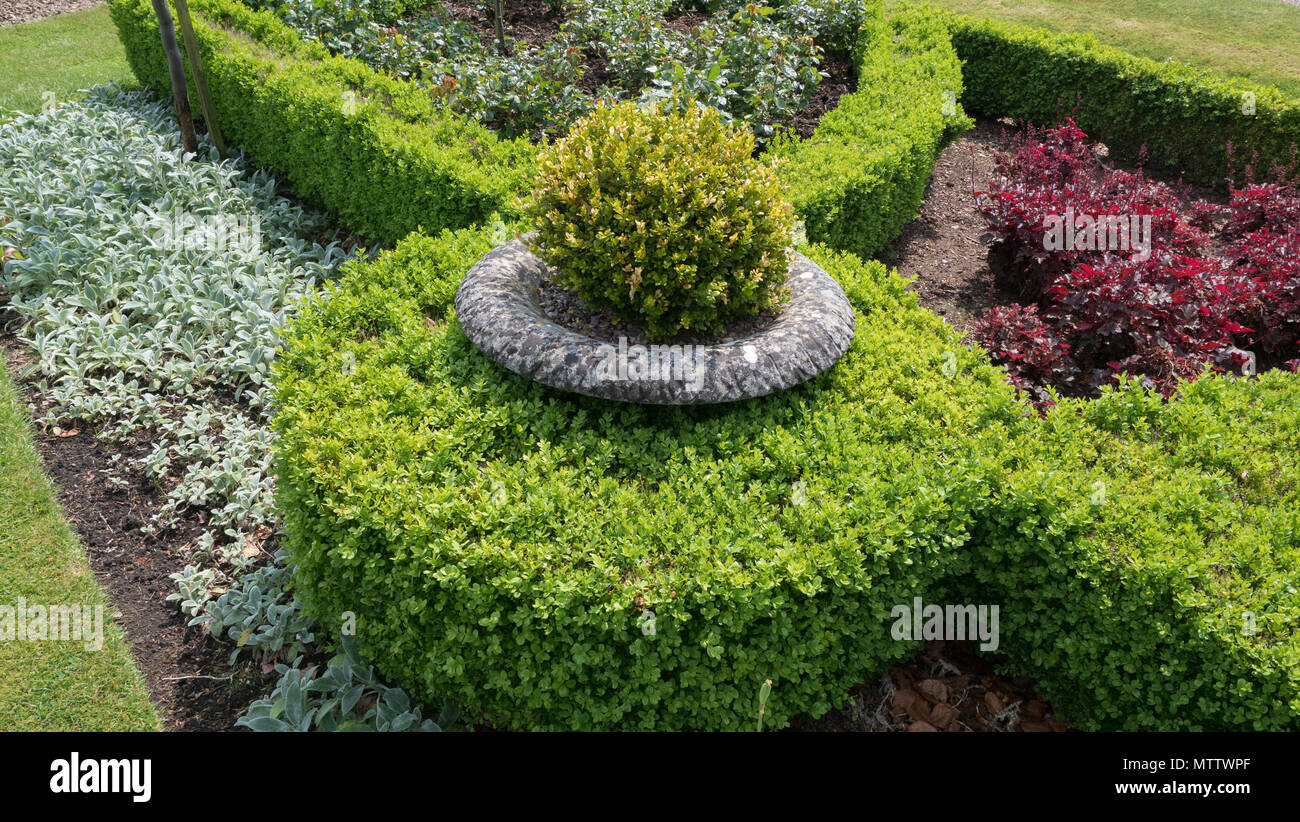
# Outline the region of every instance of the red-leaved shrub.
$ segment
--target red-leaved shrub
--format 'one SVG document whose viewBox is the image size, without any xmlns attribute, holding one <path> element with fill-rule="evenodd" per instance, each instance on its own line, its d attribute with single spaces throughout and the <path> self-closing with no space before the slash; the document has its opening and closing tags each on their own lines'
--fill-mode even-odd
<svg viewBox="0 0 1300 822">
<path fill-rule="evenodd" d="M 1205 369 L 1243 371 L 1280 365 L 1300 355 L 1300 202 L 1294 167 L 1275 170 L 1273 182 L 1256 184 L 1250 176 L 1225 207 L 1181 195 L 1168 185 L 1102 165 L 1083 132 L 1069 122 L 1056 129 L 1027 129 L 998 161 L 997 176 L 975 197 L 1021 298 L 1029 303 L 995 307 L 983 316 L 973 335 L 1007 371 L 1012 381 L 1043 403 L 1049 386 L 1066 395 L 1093 396 L 1121 375 L 1139 376 L 1145 384 L 1166 394 Z M 1212 243 L 1223 250 L 1210 255 Z"/>
</svg>

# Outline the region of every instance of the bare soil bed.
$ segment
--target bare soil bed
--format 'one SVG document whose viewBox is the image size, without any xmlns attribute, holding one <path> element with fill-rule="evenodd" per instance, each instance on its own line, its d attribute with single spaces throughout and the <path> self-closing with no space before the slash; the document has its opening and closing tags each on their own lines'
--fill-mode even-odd
<svg viewBox="0 0 1300 822">
<path fill-rule="evenodd" d="M 940 153 L 917 217 L 906 225 L 900 237 L 879 255 L 879 260 L 896 269 L 900 275 L 913 279 L 911 286 L 923 304 L 961 331 L 970 331 L 978 317 L 987 309 L 1013 297 L 997 291 L 984 237 L 988 227 L 984 219 L 975 209 L 974 191 L 985 186 L 993 174 L 997 154 L 1011 127 L 1001 122 L 983 120 Z"/>
<path fill-rule="evenodd" d="M 180 529 L 148 534 L 142 530 L 166 497 L 146 478 L 134 475 L 124 487 L 107 482 L 117 454 L 123 462 L 149 451 L 149 444 L 142 440 L 119 444 L 98 439 L 95 427 L 79 425 L 58 432 L 37 426 L 34 434 L 43 469 L 54 483 L 59 500 L 88 557 L 92 570 L 114 608 L 113 619 L 121 626 L 163 722 L 168 730 L 205 731 L 231 730 L 238 715 L 272 686 L 252 662 L 226 663 L 232 648 L 189 626 L 174 602 L 165 601 L 176 588 L 169 575 L 182 569 L 181 550 L 203 531 L 203 521 L 187 521 Z M 13 315 L 6 310 L 0 312 L 0 351 L 24 399 L 40 415 L 47 406 L 32 380 L 18 379 L 33 359 L 29 348 L 13 336 Z M 7 302 L 8 295 L 0 291 L 0 302 Z"/>
</svg>

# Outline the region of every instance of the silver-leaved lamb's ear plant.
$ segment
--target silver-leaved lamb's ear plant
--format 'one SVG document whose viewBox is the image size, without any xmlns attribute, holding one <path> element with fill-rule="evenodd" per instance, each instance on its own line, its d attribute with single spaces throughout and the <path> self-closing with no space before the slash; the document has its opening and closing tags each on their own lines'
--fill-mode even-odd
<svg viewBox="0 0 1300 822">
<path fill-rule="evenodd" d="M 284 552 L 278 552 L 273 563 L 242 576 L 237 584 L 193 614 L 190 626 L 204 626 L 214 637 L 224 637 L 234 642 L 235 647 L 230 656 L 231 665 L 244 649 L 250 651 L 259 662 L 267 664 L 281 660 L 297 662 L 315 641 L 315 621 L 303 613 L 298 599 L 289 591 L 292 572 Z"/>
<path fill-rule="evenodd" d="M 20 338 L 32 348 L 46 411 L 37 422 L 52 427 L 71 419 L 96 426 L 101 440 L 147 440 L 153 447 L 139 458 L 115 460 L 108 469 L 115 484 L 150 482 L 165 491 L 165 500 L 145 528 L 158 531 L 197 518 L 209 527 L 188 545 L 170 597 L 194 624 L 234 643 L 232 661 L 245 649 L 263 664 L 279 663 L 285 669 L 273 699 L 297 693 L 288 672 L 314 652 L 315 626 L 288 589 L 292 571 L 281 553 L 261 570 L 281 521 L 273 497 L 270 370 L 286 317 L 349 257 L 328 221 L 276 196 L 276 180 L 236 159 L 223 160 L 204 142 L 195 161 L 185 162 L 169 107 L 146 94 L 107 87 L 36 114 L 18 114 L 0 126 L 0 156 L 5 157 L 0 193 L 9 221 L 0 226 L 0 245 L 19 250 L 4 257 L 0 286 L 21 323 Z M 341 670 L 379 701 L 353 718 L 359 696 L 345 710 L 315 697 L 310 717 L 294 708 L 275 721 L 324 729 L 360 722 L 382 730 L 432 724 L 357 663 Z M 300 687 L 315 696 L 328 679 L 296 673 Z M 272 725 L 267 712 L 242 724 Z"/>
<path fill-rule="evenodd" d="M 97 423 L 102 438 L 125 439 L 146 433 L 153 450 L 126 468 L 164 487 L 168 498 L 149 526 L 162 529 L 198 512 L 206 518 L 220 544 L 238 548 L 255 529 L 279 525 L 272 497 L 270 438 L 265 426 L 271 391 L 269 369 L 285 318 L 318 281 L 333 277 L 345 254 L 325 221 L 275 195 L 275 180 L 234 160 L 219 163 L 206 145 L 207 161 L 183 162 L 166 106 L 145 95 L 109 89 L 35 115 L 20 115 L 0 130 L 0 153 L 7 158 L 0 193 L 12 220 L 0 230 L 0 240 L 21 250 L 22 258 L 7 262 L 1 281 L 23 323 L 22 337 L 33 348 L 49 408 L 41 422 L 50 425 L 68 418 Z M 216 551 L 205 557 L 221 577 L 249 565 L 240 550 Z"/>
<path fill-rule="evenodd" d="M 277 665 L 281 679 L 269 697 L 255 701 L 236 724 L 260 732 L 323 731 L 381 731 L 390 732 L 413 731 L 428 732 L 439 731 L 454 724 L 459 717 L 459 707 L 452 702 L 444 705 L 437 719 L 424 718 L 420 708 L 411 704 L 409 696 L 400 688 L 388 687 L 377 680 L 373 671 L 357 654 L 354 637 L 343 635 L 342 651 L 330 660 L 321 672 L 317 666 L 301 670 L 297 665 Z"/>
</svg>

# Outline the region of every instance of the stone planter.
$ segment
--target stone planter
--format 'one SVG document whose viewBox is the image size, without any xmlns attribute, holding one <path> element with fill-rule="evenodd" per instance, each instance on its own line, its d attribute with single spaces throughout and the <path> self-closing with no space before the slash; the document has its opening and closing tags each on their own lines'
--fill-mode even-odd
<svg viewBox="0 0 1300 822">
<path fill-rule="evenodd" d="M 571 331 L 551 320 L 540 305 L 540 290 L 546 271 L 546 265 L 518 238 L 489 252 L 467 272 L 455 298 L 456 315 L 464 332 L 482 353 L 513 372 L 551 387 L 605 399 L 648 404 L 673 405 L 720 403 L 763 396 L 802 383 L 832 366 L 850 346 L 854 331 L 854 313 L 842 289 L 826 272 L 802 255 L 793 254 L 787 284 L 791 296 L 772 325 L 758 332 L 716 344 L 616 344 Z"/>
</svg>

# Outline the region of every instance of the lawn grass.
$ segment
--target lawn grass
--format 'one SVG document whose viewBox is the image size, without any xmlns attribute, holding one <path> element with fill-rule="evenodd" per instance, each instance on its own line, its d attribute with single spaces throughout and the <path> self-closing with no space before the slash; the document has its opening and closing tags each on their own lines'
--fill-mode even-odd
<svg viewBox="0 0 1300 822">
<path fill-rule="evenodd" d="M 1223 74 L 1275 85 L 1290 97 L 1300 98 L 1300 7 L 1272 0 L 1134 0 L 1121 3 L 1114 0 L 928 0 L 934 5 L 973 16 L 1022 23 L 1062 32 L 1091 33 L 1101 41 L 1133 53 L 1158 60 L 1172 59 Z"/>
<path fill-rule="evenodd" d="M 0 637 L 0 730 L 59 731 L 105 731 L 158 730 L 160 724 L 120 629 L 111 620 L 113 610 L 89 568 L 87 559 L 56 501 L 51 485 L 43 473 L 32 440 L 28 417 L 11 380 L 0 365 L 0 606 L 18 607 L 20 597 L 30 605 L 104 606 L 103 643 L 99 650 L 90 650 L 80 641 L 22 641 Z M 16 632 L 16 620 L 10 612 L 10 632 Z"/>
<path fill-rule="evenodd" d="M 88 9 L 0 29 L 0 100 L 0 113 L 6 108 L 32 112 L 41 109 L 48 91 L 60 100 L 92 85 L 116 82 L 124 86 L 134 86 L 136 82 L 126 60 L 125 52 L 110 18 L 107 4 Z"/>
</svg>

